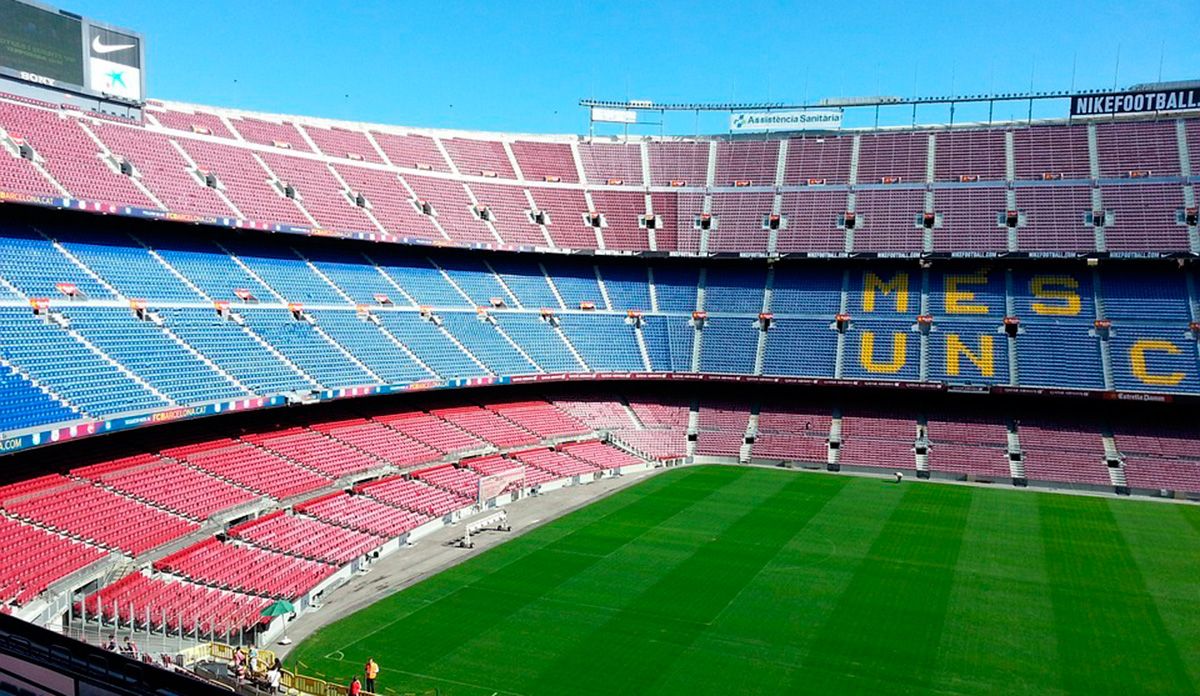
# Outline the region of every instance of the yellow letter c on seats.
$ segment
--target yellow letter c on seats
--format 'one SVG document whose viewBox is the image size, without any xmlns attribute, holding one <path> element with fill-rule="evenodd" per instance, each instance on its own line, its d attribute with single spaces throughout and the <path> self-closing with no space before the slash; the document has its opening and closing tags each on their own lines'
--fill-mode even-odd
<svg viewBox="0 0 1200 696">
<path fill-rule="evenodd" d="M 1152 351 L 1165 353 L 1171 355 L 1179 355 L 1183 352 L 1180 348 L 1170 341 L 1158 339 L 1138 339 L 1129 350 L 1129 354 L 1132 374 L 1140 381 L 1148 385 L 1161 386 L 1173 386 L 1179 384 L 1185 377 L 1185 373 L 1177 372 L 1166 374 L 1156 374 L 1149 372 L 1147 364 L 1146 353 Z"/>
</svg>

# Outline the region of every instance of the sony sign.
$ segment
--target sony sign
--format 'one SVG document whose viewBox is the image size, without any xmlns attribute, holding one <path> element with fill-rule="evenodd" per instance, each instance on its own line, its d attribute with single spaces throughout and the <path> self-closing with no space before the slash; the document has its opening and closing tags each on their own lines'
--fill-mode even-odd
<svg viewBox="0 0 1200 696">
<path fill-rule="evenodd" d="M 42 85 L 53 87 L 57 84 L 57 80 L 45 77 L 32 73 L 22 71 L 19 74 L 20 79 Z"/>
<path fill-rule="evenodd" d="M 785 131 L 808 130 L 836 130 L 841 128 L 843 113 L 839 110 L 802 110 L 796 111 L 746 112 L 730 113 L 729 130 L 734 132 L 747 131 Z"/>
<path fill-rule="evenodd" d="M 1071 116 L 1086 116 L 1200 109 L 1200 89 L 1192 88 L 1188 89 L 1111 93 L 1088 95 L 1071 96 Z"/>
</svg>

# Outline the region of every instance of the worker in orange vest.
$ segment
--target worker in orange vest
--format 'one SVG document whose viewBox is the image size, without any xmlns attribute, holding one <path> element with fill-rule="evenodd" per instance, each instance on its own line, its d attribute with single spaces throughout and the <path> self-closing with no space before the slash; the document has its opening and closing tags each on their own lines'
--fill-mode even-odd
<svg viewBox="0 0 1200 696">
<path fill-rule="evenodd" d="M 376 692 L 375 682 L 380 669 L 378 664 L 371 658 L 368 659 L 364 667 L 365 681 L 365 687 L 368 692 Z"/>
</svg>

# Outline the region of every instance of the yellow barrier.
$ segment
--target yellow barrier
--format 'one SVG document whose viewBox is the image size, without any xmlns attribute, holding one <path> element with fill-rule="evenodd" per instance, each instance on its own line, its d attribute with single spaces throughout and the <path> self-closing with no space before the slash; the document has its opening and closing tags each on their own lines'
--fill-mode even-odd
<svg viewBox="0 0 1200 696">
<path fill-rule="evenodd" d="M 297 693 L 306 696 L 348 696 L 348 685 L 337 683 L 284 670 L 281 673 L 280 685 L 289 693 Z M 212 643 L 195 647 L 198 653 L 203 649 L 211 659 L 227 662 L 232 662 L 236 648 L 218 643 Z M 251 666 L 252 673 L 260 675 L 275 663 L 276 654 L 269 650 L 257 650 L 257 663 L 263 667 L 261 671 Z M 360 693 L 364 696 L 376 696 L 371 692 L 364 690 Z"/>
<path fill-rule="evenodd" d="M 318 696 L 323 696 L 326 690 L 327 683 L 323 680 L 311 677 L 307 677 L 302 675 L 293 675 L 291 681 L 291 686 L 301 693 L 306 694 L 312 694 Z"/>
<path fill-rule="evenodd" d="M 182 656 L 184 665 L 190 665 L 203 660 L 211 659 L 211 644 L 201 644 L 196 646 L 190 647 L 185 649 L 179 653 Z"/>
<path fill-rule="evenodd" d="M 209 643 L 210 655 L 214 660 L 232 661 L 233 659 L 235 649 L 231 646 L 217 643 Z"/>
</svg>

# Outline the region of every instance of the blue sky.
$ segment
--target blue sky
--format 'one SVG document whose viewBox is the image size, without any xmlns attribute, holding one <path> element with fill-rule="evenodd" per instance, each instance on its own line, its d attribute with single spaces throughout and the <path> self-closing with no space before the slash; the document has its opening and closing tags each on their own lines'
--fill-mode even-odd
<svg viewBox="0 0 1200 696">
<path fill-rule="evenodd" d="M 1070 89 L 1112 87 L 1119 50 L 1118 85 L 1158 80 L 1164 80 L 1200 78 L 1200 50 L 1194 38 L 1200 23 L 1200 1 L 1161 1 L 877 2 L 636 2 L 600 1 L 456 2 L 264 0 L 62 0 L 62 8 L 141 31 L 148 37 L 148 96 L 257 110 L 420 126 L 510 131 L 583 133 L 588 125 L 579 97 L 691 102 L 736 101 L 798 101 L 830 96 L 880 94 L 908 95 L 1027 91 Z M 721 131 L 726 117 L 682 114 L 668 118 L 666 132 Z M 1025 116 L 1024 105 L 998 108 L 996 117 Z M 945 121 L 943 114 L 929 110 L 921 113 L 920 121 Z M 1048 115 L 1065 112 L 1065 106 L 1047 105 Z M 908 111 L 890 118 L 911 119 Z"/>
</svg>

